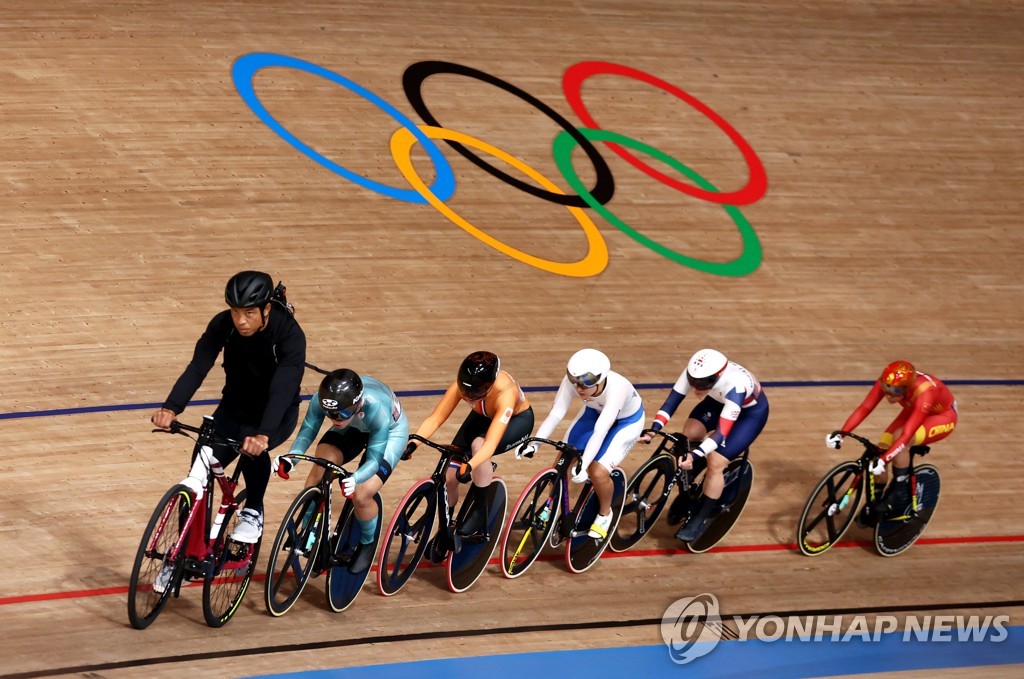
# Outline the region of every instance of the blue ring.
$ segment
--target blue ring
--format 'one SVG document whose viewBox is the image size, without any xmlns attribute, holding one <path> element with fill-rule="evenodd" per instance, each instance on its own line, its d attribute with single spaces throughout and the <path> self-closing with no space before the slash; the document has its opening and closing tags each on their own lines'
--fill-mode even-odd
<svg viewBox="0 0 1024 679">
<path fill-rule="evenodd" d="M 327 79 L 364 98 L 382 110 L 410 131 L 428 153 L 435 167 L 437 177 L 429 190 L 442 201 L 446 201 L 454 194 L 455 182 L 453 170 L 438 146 L 429 138 L 407 117 L 379 96 L 342 76 L 317 65 L 296 58 L 270 53 L 252 53 L 240 57 L 232 66 L 232 75 L 235 86 L 243 100 L 249 107 L 266 125 L 297 150 L 324 167 L 358 185 L 389 197 L 411 203 L 426 204 L 428 200 L 418 192 L 411 189 L 399 189 L 370 180 L 332 161 L 305 144 L 272 117 L 260 101 L 254 90 L 253 81 L 255 75 L 260 69 L 277 66 L 296 69 Z"/>
</svg>

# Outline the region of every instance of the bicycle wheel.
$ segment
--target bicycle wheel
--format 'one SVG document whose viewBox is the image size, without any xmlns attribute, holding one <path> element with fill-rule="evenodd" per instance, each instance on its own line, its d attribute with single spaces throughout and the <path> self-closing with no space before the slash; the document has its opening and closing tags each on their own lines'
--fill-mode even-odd
<svg viewBox="0 0 1024 679">
<path fill-rule="evenodd" d="M 642 540 L 655 525 L 666 505 L 674 483 L 676 464 L 674 456 L 667 454 L 660 454 L 649 459 L 635 472 L 626 489 L 624 508 L 617 528 L 610 541 L 609 549 L 614 552 L 624 552 Z"/>
<path fill-rule="evenodd" d="M 320 513 L 324 504 L 322 491 L 317 485 L 300 491 L 285 514 L 273 543 L 267 566 L 267 573 L 264 591 L 264 602 L 267 612 L 276 617 L 287 613 L 301 594 L 314 567 L 321 537 L 321 525 L 325 520 Z"/>
<path fill-rule="evenodd" d="M 574 525 L 571 537 L 567 540 L 565 560 L 570 572 L 581 574 L 593 566 L 610 543 L 610 538 L 615 532 L 623 510 L 626 484 L 625 473 L 619 468 L 614 468 L 611 473 L 614 491 L 611 504 L 613 515 L 608 534 L 604 539 L 597 539 L 589 536 L 589 529 L 599 510 L 599 500 L 588 481 L 573 514 Z"/>
<path fill-rule="evenodd" d="M 437 499 L 435 485 L 431 479 L 425 479 L 414 485 L 399 504 L 388 527 L 378 566 L 378 588 L 382 595 L 391 596 L 397 593 L 406 583 L 419 564 L 426 548 L 436 516 L 436 505 Z"/>
<path fill-rule="evenodd" d="M 541 553 L 555 525 L 554 519 L 561 500 L 561 488 L 556 469 L 549 468 L 541 471 L 527 484 L 513 507 L 507 527 L 503 534 L 501 542 L 501 566 L 503 574 L 510 579 L 518 577 L 527 571 Z"/>
<path fill-rule="evenodd" d="M 860 464 L 855 461 L 847 461 L 837 465 L 824 476 L 811 493 L 799 519 L 797 534 L 797 543 L 801 553 L 807 556 L 814 556 L 822 554 L 839 541 L 853 522 L 864 491 L 863 476 Z"/>
<path fill-rule="evenodd" d="M 211 571 L 204 580 L 203 595 L 204 616 L 208 625 L 212 627 L 221 627 L 229 621 L 238 609 L 244 597 L 256 567 L 262 539 L 252 544 L 236 542 L 229 537 L 239 521 L 233 507 L 229 507 L 224 515 L 221 529 L 217 533 L 213 543 L 212 555 L 213 561 Z M 235 497 L 237 506 L 243 506 L 247 492 L 243 489 Z"/>
<path fill-rule="evenodd" d="M 473 502 L 484 502 L 487 510 L 486 535 L 480 539 L 466 537 L 461 540 L 461 548 L 457 553 L 453 553 L 448 560 L 447 571 L 448 585 L 452 592 L 459 593 L 466 591 L 477 581 L 489 562 L 499 542 L 504 525 L 504 519 L 507 506 L 507 486 L 501 478 L 495 477 L 487 488 L 483 489 L 473 486 L 471 492 L 475 495 Z M 465 517 L 469 504 L 469 492 L 461 514 Z"/>
<path fill-rule="evenodd" d="M 746 457 L 731 461 L 724 471 L 725 483 L 717 511 L 720 512 L 712 520 L 699 538 L 686 544 L 688 550 L 692 553 L 703 553 L 715 546 L 727 535 L 743 513 L 754 478 L 754 469 L 752 464 Z"/>
<path fill-rule="evenodd" d="M 181 534 L 181 530 L 192 508 L 192 497 L 188 488 L 182 485 L 175 485 L 167 491 L 155 508 L 145 530 L 136 553 L 128 593 L 128 612 L 130 623 L 134 629 L 145 629 L 158 617 L 172 592 L 176 591 L 180 582 L 184 560 L 183 553 L 172 560 L 171 553 Z M 169 578 L 165 576 L 162 593 L 153 588 L 159 575 L 169 568 Z"/>
<path fill-rule="evenodd" d="M 357 573 L 350 572 L 349 565 L 361 539 L 361 530 L 353 509 L 349 509 L 350 503 L 346 502 L 331 540 L 334 565 L 327 570 L 326 585 L 326 597 L 328 605 L 333 612 L 342 612 L 352 604 L 360 592 L 371 568 Z M 375 552 L 380 539 L 382 519 L 382 502 L 379 494 L 375 494 L 374 499 L 378 510 L 376 527 L 371 549 Z"/>
<path fill-rule="evenodd" d="M 884 519 L 877 524 L 875 530 L 875 542 L 877 551 L 883 556 L 890 557 L 903 553 L 920 537 L 930 520 L 939 501 L 941 486 L 938 470 L 931 464 L 918 466 L 914 470 L 917 486 L 916 492 L 918 508 L 915 512 L 910 503 L 893 518 Z"/>
</svg>

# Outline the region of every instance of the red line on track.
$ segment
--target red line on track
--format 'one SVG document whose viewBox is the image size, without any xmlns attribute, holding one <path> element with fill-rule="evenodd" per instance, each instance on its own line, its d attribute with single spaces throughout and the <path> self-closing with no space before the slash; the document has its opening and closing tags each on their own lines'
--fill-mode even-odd
<svg viewBox="0 0 1024 679">
<path fill-rule="evenodd" d="M 0 606 L 6 605 L 119 594 L 126 594 L 129 588 L 124 586 L 93 589 L 20 595 L 9 597 L 0 597 Z M 916 545 L 937 545 L 1024 542 L 1024 535 L 1004 535 L 1000 536 L 974 536 L 922 538 L 917 541 Z M 714 548 L 705 553 L 734 553 L 776 551 L 797 551 L 796 543 L 784 544 L 739 545 Z M 605 552 L 601 558 L 641 557 L 646 556 L 665 556 L 691 553 L 685 549 L 632 550 L 624 553 Z M 837 543 L 833 548 L 838 548 L 871 546 L 874 542 L 864 541 L 851 541 Z M 555 561 L 564 559 L 564 554 L 538 557 L 538 561 Z M 254 575 L 252 581 L 257 582 L 265 579 L 265 575 Z M 198 581 L 184 586 L 191 587 L 202 586 Z M 440 567 L 426 562 L 419 567 Z M 495 557 L 488 564 L 499 565 L 499 560 Z"/>
</svg>

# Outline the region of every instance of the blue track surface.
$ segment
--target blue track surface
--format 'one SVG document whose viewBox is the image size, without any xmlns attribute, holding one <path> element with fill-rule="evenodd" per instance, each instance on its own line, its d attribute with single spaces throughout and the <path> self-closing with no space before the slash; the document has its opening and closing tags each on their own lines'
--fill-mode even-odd
<svg viewBox="0 0 1024 679">
<path fill-rule="evenodd" d="M 849 641 L 729 641 L 720 643 L 712 652 L 685 665 L 674 665 L 664 645 L 590 650 L 527 653 L 378 665 L 354 668 L 267 675 L 261 675 L 263 679 L 348 679 L 394 677 L 413 679 L 504 677 L 570 677 L 585 676 L 591 679 L 632 677 L 642 670 L 644 676 L 660 677 L 670 674 L 692 678 L 719 678 L 761 676 L 785 678 L 823 677 L 853 674 L 971 667 L 1024 663 L 1024 627 L 1006 627 L 1003 640 L 974 642 L 905 640 L 900 632 L 884 634 L 875 642 L 856 637 Z"/>
</svg>

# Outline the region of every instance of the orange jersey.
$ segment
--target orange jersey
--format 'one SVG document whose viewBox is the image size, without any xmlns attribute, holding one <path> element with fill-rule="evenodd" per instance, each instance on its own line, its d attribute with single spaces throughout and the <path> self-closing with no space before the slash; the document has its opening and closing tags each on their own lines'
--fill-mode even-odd
<svg viewBox="0 0 1024 679">
<path fill-rule="evenodd" d="M 955 427 L 956 415 L 956 403 L 953 395 L 946 385 L 936 378 L 918 371 L 913 385 L 899 402 L 902 410 L 884 432 L 889 440 L 898 429 L 902 429 L 899 438 L 895 440 L 883 457 L 885 461 L 892 459 L 911 442 L 920 443 L 926 440 L 939 438 L 950 432 Z M 881 401 L 884 395 L 880 381 L 876 381 L 866 398 L 850 416 L 844 425 L 842 430 L 850 432 L 864 420 Z M 947 413 L 946 422 L 937 424 L 931 428 L 937 431 L 926 431 L 919 435 L 918 431 L 927 419 Z"/>
<path fill-rule="evenodd" d="M 421 425 L 416 433 L 421 436 L 428 438 L 445 423 L 461 401 L 466 401 L 474 411 L 492 420 L 480 453 L 489 457 L 494 451 L 512 417 L 530 408 L 530 404 L 525 394 L 516 381 L 506 372 L 500 371 L 492 387 L 483 399 L 472 401 L 465 399 L 459 390 L 457 382 L 453 381 L 433 411 Z"/>
</svg>

